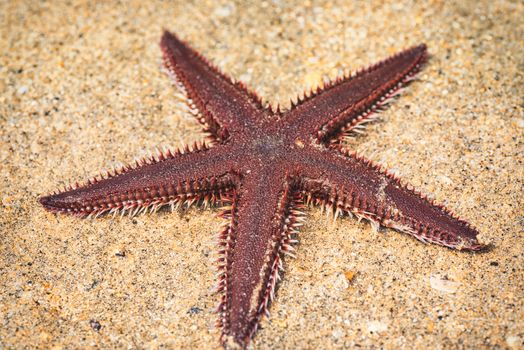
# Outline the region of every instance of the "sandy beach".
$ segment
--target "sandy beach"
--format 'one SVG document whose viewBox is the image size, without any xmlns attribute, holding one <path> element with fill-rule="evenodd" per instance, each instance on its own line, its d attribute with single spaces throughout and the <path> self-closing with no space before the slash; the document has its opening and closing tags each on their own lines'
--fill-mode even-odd
<svg viewBox="0 0 524 350">
<path fill-rule="evenodd" d="M 423 243 L 393 230 L 374 231 L 370 225 L 345 216 L 334 223 L 313 206 L 308 210 L 295 259 L 285 259 L 285 274 L 272 307 L 253 341 L 253 349 L 524 349 L 524 58 L 524 5 L 518 1 L 409 2 L 275 1 L 252 2 L 200 1 L 141 1 L 93 3 L 88 1 L 0 1 L 0 320 L 0 349 L 220 349 L 214 310 L 220 296 L 212 294 L 215 272 L 213 265 L 214 235 L 222 224 L 215 209 L 194 208 L 173 213 L 166 209 L 154 215 L 88 220 L 48 213 L 38 204 L 38 198 L 75 181 L 84 180 L 114 166 L 128 163 L 159 148 L 176 148 L 203 138 L 199 124 L 193 119 L 162 68 L 159 43 L 163 28 L 175 32 L 229 75 L 244 82 L 266 100 L 289 107 L 289 99 L 346 69 L 356 70 L 415 44 L 426 43 L 432 57 L 418 78 L 366 133 L 347 144 L 393 171 L 473 224 L 491 247 L 486 253 L 466 253 Z"/>
</svg>

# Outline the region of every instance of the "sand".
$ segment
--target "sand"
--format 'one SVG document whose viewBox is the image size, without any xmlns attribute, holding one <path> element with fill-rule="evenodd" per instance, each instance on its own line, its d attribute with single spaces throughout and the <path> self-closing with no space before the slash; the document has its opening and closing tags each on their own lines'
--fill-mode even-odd
<svg viewBox="0 0 524 350">
<path fill-rule="evenodd" d="M 156 147 L 174 147 L 201 139 L 200 128 L 175 95 L 175 89 L 162 71 L 159 42 L 163 27 L 178 33 L 228 74 L 243 81 L 267 100 L 287 105 L 290 98 L 347 68 L 354 70 L 416 43 L 427 42 L 432 58 L 416 82 L 365 133 L 349 145 L 385 165 L 474 224 L 493 248 L 483 254 L 470 254 L 423 243 L 391 230 L 376 232 L 368 225 L 346 217 L 333 223 L 311 207 L 295 259 L 286 259 L 286 274 L 278 290 L 269 321 L 265 320 L 254 341 L 255 349 L 412 348 L 462 349 L 471 348 L 524 349 L 524 199 L 523 26 L 524 6 L 520 1 L 403 2 L 393 1 L 371 5 L 361 2 L 274 1 L 260 2 L 131 2 L 121 3 L 1 1 L 0 14 L 0 348 L 123 348 L 218 349 L 219 331 L 213 327 L 218 296 L 213 294 L 213 233 L 221 226 L 215 209 L 199 209 L 131 218 L 86 220 L 46 213 L 36 199 L 68 183 L 94 176 L 100 171 L 150 153 Z"/>
</svg>

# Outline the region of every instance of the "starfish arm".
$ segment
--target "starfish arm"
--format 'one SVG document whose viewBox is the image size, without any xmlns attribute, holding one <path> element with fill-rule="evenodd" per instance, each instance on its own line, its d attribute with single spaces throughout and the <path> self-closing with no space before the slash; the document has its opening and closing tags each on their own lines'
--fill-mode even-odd
<svg viewBox="0 0 524 350">
<path fill-rule="evenodd" d="M 191 107 L 197 111 L 197 118 L 205 127 L 206 131 L 210 133 L 216 140 L 223 141 L 228 138 L 229 133 L 233 133 L 253 126 L 265 111 L 260 100 L 255 93 L 251 92 L 241 83 L 233 83 L 230 78 L 220 72 L 198 53 L 170 32 L 165 31 L 161 40 L 161 48 L 163 53 L 164 65 L 177 84 L 186 92 Z"/>
<path fill-rule="evenodd" d="M 473 250 L 480 250 L 485 246 L 477 240 L 478 231 L 465 221 L 460 219 L 443 206 L 429 200 L 411 187 L 400 182 L 396 177 L 370 161 L 353 153 L 340 154 L 324 151 L 308 161 L 309 165 L 302 170 L 304 178 L 302 186 L 303 190 L 322 204 L 334 208 L 336 217 L 341 211 L 354 214 L 360 219 L 364 218 L 369 220 L 371 224 L 377 228 L 381 225 L 409 234 L 424 242 L 434 243 L 456 249 Z"/>
<path fill-rule="evenodd" d="M 301 222 L 299 207 L 300 198 L 294 191 L 294 180 L 283 173 L 275 173 L 273 169 L 266 168 L 256 176 L 248 176 L 242 179 L 233 199 L 231 208 L 226 214 L 231 220 L 219 237 L 220 250 L 218 291 L 223 293 L 221 301 L 217 309 L 219 315 L 218 326 L 222 328 L 222 342 L 225 348 L 237 349 L 246 347 L 253 336 L 263 315 L 268 313 L 268 306 L 274 295 L 276 283 L 280 279 L 279 272 L 282 268 L 283 255 L 292 251 L 293 236 Z"/>
<path fill-rule="evenodd" d="M 360 71 L 355 75 L 338 79 L 319 90 L 292 108 L 286 115 L 283 122 L 290 128 L 297 128 L 297 135 L 305 135 L 313 133 L 313 137 L 318 141 L 325 144 L 332 140 L 353 129 L 357 126 L 370 120 L 371 115 L 385 106 L 392 97 L 398 94 L 399 90 L 413 79 L 427 59 L 426 45 L 422 44 L 403 51 L 366 69 Z"/>
<path fill-rule="evenodd" d="M 221 147 L 207 148 L 203 146 L 192 151 L 160 153 L 157 157 L 137 161 L 135 166 L 126 166 L 122 168 L 87 181 L 84 185 L 78 185 L 70 186 L 64 191 L 40 198 L 40 203 L 49 211 L 81 216 L 97 216 L 107 212 L 136 214 L 140 211 L 155 210 L 170 203 L 173 207 L 182 204 L 190 205 L 200 200 L 209 201 L 214 201 L 223 193 L 231 189 L 232 185 L 232 176 L 230 171 L 234 165 L 226 149 Z"/>
</svg>

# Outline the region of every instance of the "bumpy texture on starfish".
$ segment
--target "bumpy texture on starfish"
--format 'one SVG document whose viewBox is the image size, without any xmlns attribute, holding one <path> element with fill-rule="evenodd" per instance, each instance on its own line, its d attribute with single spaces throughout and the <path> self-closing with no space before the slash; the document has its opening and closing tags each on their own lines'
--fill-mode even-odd
<svg viewBox="0 0 524 350">
<path fill-rule="evenodd" d="M 176 84 L 186 93 L 191 109 L 208 134 L 208 146 L 204 143 L 172 153 L 168 151 L 114 171 L 40 199 L 43 206 L 50 211 L 84 216 L 97 216 L 104 213 L 137 213 L 157 210 L 167 204 L 177 208 L 180 204 L 217 203 L 227 206 L 220 216 L 228 220 L 218 237 L 219 253 L 218 263 L 219 275 L 217 289 L 221 296 L 218 325 L 222 331 L 221 341 L 225 348 L 246 348 L 252 338 L 273 297 L 284 255 L 292 253 L 298 228 L 302 225 L 304 204 L 312 202 L 328 208 L 337 216 L 344 212 L 369 220 L 372 225 L 392 228 L 411 235 L 422 241 L 434 243 L 457 249 L 478 250 L 484 247 L 477 239 L 478 232 L 469 224 L 406 185 L 376 164 L 344 148 L 340 141 L 348 133 L 357 131 L 413 78 L 427 60 L 426 45 L 410 48 L 355 74 L 342 77 L 292 103 L 289 111 L 265 107 L 260 98 L 240 83 L 231 80 L 173 34 L 165 31 L 161 43 L 165 67 Z"/>
</svg>

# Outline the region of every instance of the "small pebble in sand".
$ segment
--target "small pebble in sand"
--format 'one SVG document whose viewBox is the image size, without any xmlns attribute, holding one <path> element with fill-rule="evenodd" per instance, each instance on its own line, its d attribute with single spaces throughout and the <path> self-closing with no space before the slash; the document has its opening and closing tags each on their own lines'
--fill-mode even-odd
<svg viewBox="0 0 524 350">
<path fill-rule="evenodd" d="M 95 320 L 90 320 L 89 323 L 92 329 L 97 332 L 101 330 L 100 329 L 102 328 L 101 323 Z"/>
<path fill-rule="evenodd" d="M 351 282 L 354 278 L 356 274 L 356 272 L 355 271 L 347 270 L 348 271 L 344 271 L 344 275 L 349 283 L 350 282 Z"/>
<path fill-rule="evenodd" d="M 455 293 L 458 289 L 460 285 L 460 283 L 455 281 L 450 280 L 446 275 L 435 274 L 430 276 L 430 285 L 433 289 L 446 293 Z"/>
<path fill-rule="evenodd" d="M 506 338 L 506 342 L 508 346 L 512 349 L 520 349 L 524 348 L 524 340 L 517 336 L 509 336 L 507 337 Z"/>
<path fill-rule="evenodd" d="M 383 332 L 387 331 L 388 327 L 388 325 L 380 321 L 371 321 L 367 323 L 367 326 L 368 332 L 372 333 L 376 333 Z"/>
</svg>

